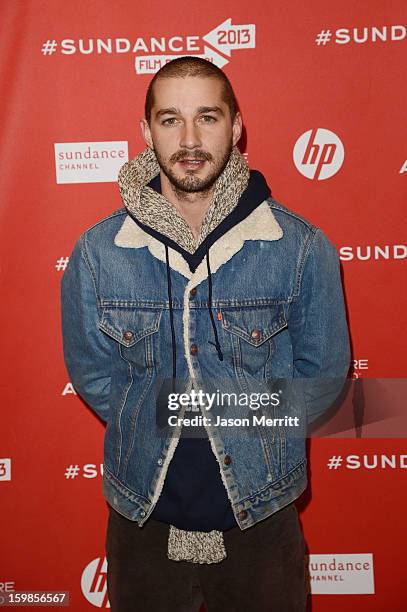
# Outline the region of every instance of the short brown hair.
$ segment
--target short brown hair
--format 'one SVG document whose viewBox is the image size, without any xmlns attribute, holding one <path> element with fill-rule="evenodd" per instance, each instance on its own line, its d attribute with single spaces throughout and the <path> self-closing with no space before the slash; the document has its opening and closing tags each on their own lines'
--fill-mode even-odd
<svg viewBox="0 0 407 612">
<path fill-rule="evenodd" d="M 189 76 L 204 77 L 210 77 L 219 79 L 223 83 L 222 99 L 229 107 L 232 123 L 239 109 L 238 104 L 231 84 L 225 73 L 214 64 L 207 60 L 196 56 L 180 56 L 163 65 L 150 82 L 147 90 L 145 102 L 145 118 L 150 125 L 151 111 L 154 101 L 154 93 L 153 86 L 157 79 L 164 78 L 181 78 Z"/>
</svg>

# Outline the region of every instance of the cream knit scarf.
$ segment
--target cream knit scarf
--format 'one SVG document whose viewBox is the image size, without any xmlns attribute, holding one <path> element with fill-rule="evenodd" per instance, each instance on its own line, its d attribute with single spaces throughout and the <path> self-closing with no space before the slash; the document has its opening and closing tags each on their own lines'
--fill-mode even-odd
<svg viewBox="0 0 407 612">
<path fill-rule="evenodd" d="M 190 253 L 194 252 L 203 241 L 235 207 L 242 193 L 247 187 L 250 176 L 250 170 L 244 157 L 237 148 L 233 147 L 231 154 L 222 174 L 217 179 L 212 200 L 204 218 L 197 241 L 194 237 L 190 227 L 171 202 L 147 185 L 159 173 L 160 169 L 154 150 L 147 148 L 133 159 L 123 165 L 119 173 L 118 182 L 123 202 L 128 211 L 141 222 L 173 240 Z M 223 538 L 223 532 L 215 530 L 208 532 L 181 530 L 170 524 L 168 543 L 168 558 L 177 561 L 189 561 L 195 563 L 218 563 L 227 556 Z"/>
<path fill-rule="evenodd" d="M 153 149 L 147 148 L 140 154 L 122 166 L 119 173 L 118 180 L 121 196 L 125 206 L 139 221 L 172 239 L 188 252 L 193 253 L 206 237 L 233 209 L 236 205 L 242 192 L 246 189 L 250 176 L 250 170 L 244 157 L 240 152 L 237 147 L 233 147 L 231 154 L 222 174 L 217 179 L 212 200 L 204 218 L 197 241 L 196 242 L 191 229 L 172 203 L 148 185 L 152 178 L 159 174 L 160 168 Z"/>
</svg>

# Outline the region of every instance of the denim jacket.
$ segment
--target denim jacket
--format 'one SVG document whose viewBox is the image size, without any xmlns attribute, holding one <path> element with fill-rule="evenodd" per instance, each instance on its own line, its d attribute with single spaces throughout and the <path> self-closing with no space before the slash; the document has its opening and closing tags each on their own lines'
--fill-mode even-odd
<svg viewBox="0 0 407 612">
<path fill-rule="evenodd" d="M 103 492 L 110 505 L 127 518 L 143 526 L 154 510 L 179 439 L 179 431 L 169 428 L 164 435 L 157 435 L 156 412 L 156 382 L 172 378 L 171 337 L 180 338 L 176 358 L 177 379 L 183 380 L 228 380 L 242 393 L 277 380 L 310 382 L 298 393 L 293 393 L 296 414 L 304 415 L 308 425 L 330 406 L 344 384 L 350 363 L 350 347 L 337 251 L 323 231 L 270 196 L 243 220 L 219 238 L 210 248 L 211 274 L 204 259 L 192 273 L 180 253 L 173 249 L 165 250 L 164 244 L 138 226 L 123 207 L 85 231 L 76 243 L 62 279 L 61 290 L 63 344 L 66 367 L 75 390 L 107 425 L 104 444 Z M 244 439 L 234 428 L 208 427 L 209 440 L 237 523 L 243 531 L 299 497 L 307 486 L 305 436 L 292 436 L 286 428 L 261 427 L 258 434 Z M 171 266 L 172 315 L 169 306 L 166 265 Z M 213 324 L 223 357 L 213 343 Z M 323 380 L 331 381 L 328 394 L 320 385 Z M 208 291 L 214 318 L 208 317 Z"/>
</svg>

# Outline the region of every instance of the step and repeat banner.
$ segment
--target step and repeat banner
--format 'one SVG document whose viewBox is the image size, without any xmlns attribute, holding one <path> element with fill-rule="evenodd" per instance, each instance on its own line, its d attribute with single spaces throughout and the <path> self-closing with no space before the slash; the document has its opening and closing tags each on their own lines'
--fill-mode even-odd
<svg viewBox="0 0 407 612">
<path fill-rule="evenodd" d="M 2 0 L 0 5 L 1 169 L 1 244 L 2 338 L 0 470 L 1 527 L 0 599 L 15 591 L 67 593 L 57 601 L 78 612 L 109 607 L 106 585 L 105 533 L 108 513 L 102 490 L 104 425 L 76 394 L 63 363 L 60 312 L 60 281 L 77 238 L 93 224 L 122 206 L 116 179 L 120 166 L 145 148 L 138 121 L 143 117 L 146 89 L 154 73 L 174 56 L 195 55 L 207 58 L 227 73 L 239 101 L 245 127 L 240 146 L 251 167 L 264 173 L 274 198 L 320 227 L 338 248 L 352 345 L 352 363 L 344 399 L 348 416 L 308 440 L 310 486 L 297 502 L 306 542 L 311 610 L 315 612 L 342 612 L 344 605 L 359 611 L 405 610 L 405 531 L 407 447 L 404 414 L 406 391 L 406 187 L 407 175 L 406 94 L 407 6 L 404 0 L 373 0 L 237 2 L 208 0 L 204 3 L 123 0 Z"/>
</svg>

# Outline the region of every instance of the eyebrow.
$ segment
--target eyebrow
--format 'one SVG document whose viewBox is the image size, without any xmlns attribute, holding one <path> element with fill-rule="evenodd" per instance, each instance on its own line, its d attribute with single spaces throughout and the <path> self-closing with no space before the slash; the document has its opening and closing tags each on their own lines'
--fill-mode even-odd
<svg viewBox="0 0 407 612">
<path fill-rule="evenodd" d="M 224 117 L 224 111 L 218 106 L 202 106 L 197 109 L 197 113 L 199 114 L 212 112 L 213 113 L 218 113 Z M 163 115 L 167 114 L 174 115 L 181 114 L 180 110 L 174 107 L 171 107 L 162 109 L 156 112 L 156 118 L 160 118 Z"/>
</svg>

